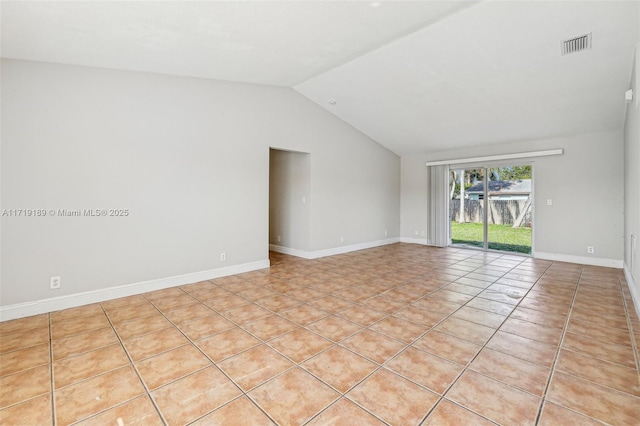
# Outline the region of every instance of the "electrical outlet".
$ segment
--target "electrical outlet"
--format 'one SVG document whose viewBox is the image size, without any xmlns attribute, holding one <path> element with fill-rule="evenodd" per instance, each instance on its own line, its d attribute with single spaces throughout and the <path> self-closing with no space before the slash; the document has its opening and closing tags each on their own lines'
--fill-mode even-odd
<svg viewBox="0 0 640 426">
<path fill-rule="evenodd" d="M 416 237 L 417 236 L 419 235 L 419 231 L 417 230 L 414 231 Z"/>
<path fill-rule="evenodd" d="M 423 231 L 425 230 L 421 231 L 421 236 L 423 236 L 424 238 L 425 234 L 425 231 Z"/>
<path fill-rule="evenodd" d="M 386 229 L 384 234 L 386 238 L 388 236 L 388 232 Z"/>
<path fill-rule="evenodd" d="M 59 289 L 61 286 L 61 277 L 57 276 L 55 277 L 50 277 L 50 289 Z"/>
<path fill-rule="evenodd" d="M 277 242 L 281 242 L 281 237 L 279 234 L 277 237 Z"/>
<path fill-rule="evenodd" d="M 551 199 L 547 199 L 546 202 L 548 206 L 552 206 L 553 204 L 553 200 Z"/>
<path fill-rule="evenodd" d="M 588 246 L 587 249 L 587 253 L 590 254 L 594 254 L 594 247 L 592 246 Z"/>
<path fill-rule="evenodd" d="M 344 236 L 341 236 L 340 241 L 342 243 L 344 243 Z"/>
<path fill-rule="evenodd" d="M 221 253 L 220 256 L 220 261 L 222 262 L 226 262 L 227 260 L 227 256 L 226 251 L 225 253 Z"/>
</svg>

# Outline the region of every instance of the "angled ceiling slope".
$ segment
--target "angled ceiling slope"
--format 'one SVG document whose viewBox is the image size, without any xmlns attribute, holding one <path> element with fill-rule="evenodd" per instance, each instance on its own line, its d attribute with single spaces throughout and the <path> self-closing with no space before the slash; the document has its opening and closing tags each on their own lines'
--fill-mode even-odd
<svg viewBox="0 0 640 426">
<path fill-rule="evenodd" d="M 625 109 L 624 94 L 629 85 L 634 51 L 640 25 L 639 2 L 631 2 L 523 2 L 485 2 L 457 13 L 416 32 L 297 85 L 298 91 L 398 154 L 407 154 L 419 151 L 438 150 L 622 129 Z M 561 56 L 561 41 L 589 33 L 592 37 L 592 49 Z"/>
<path fill-rule="evenodd" d="M 404 2 L 330 1 L 2 1 L 2 57 L 60 63 L 274 85 L 292 86 L 374 49 L 400 36 L 413 32 L 473 3 L 468 1 Z"/>
<path fill-rule="evenodd" d="M 509 1 L 214 1 L 202 2 L 180 1 L 1 1 L 2 57 L 294 87 L 298 91 L 398 154 L 591 132 L 622 129 L 624 114 L 623 94 L 629 84 L 634 44 L 638 43 L 639 1 Z M 561 40 L 592 33 L 592 49 L 561 57 Z"/>
</svg>

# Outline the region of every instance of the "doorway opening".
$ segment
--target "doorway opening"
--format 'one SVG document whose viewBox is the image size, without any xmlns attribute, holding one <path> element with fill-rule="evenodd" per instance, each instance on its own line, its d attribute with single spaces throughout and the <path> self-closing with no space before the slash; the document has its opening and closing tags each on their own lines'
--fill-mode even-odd
<svg viewBox="0 0 640 426">
<path fill-rule="evenodd" d="M 310 201 L 309 197 L 311 173 L 310 154 L 285 150 L 270 148 L 269 157 L 269 246 L 270 250 L 282 253 L 296 255 L 310 250 Z"/>
<path fill-rule="evenodd" d="M 526 254 L 532 254 L 533 209 L 532 188 L 533 166 L 528 164 L 488 167 L 450 169 L 450 198 L 449 211 L 451 244 L 457 246 Z"/>
</svg>

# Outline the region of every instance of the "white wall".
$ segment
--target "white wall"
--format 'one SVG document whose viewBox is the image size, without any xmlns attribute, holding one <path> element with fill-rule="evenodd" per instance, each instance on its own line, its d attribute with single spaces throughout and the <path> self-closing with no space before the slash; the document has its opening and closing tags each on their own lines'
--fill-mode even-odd
<svg viewBox="0 0 640 426">
<path fill-rule="evenodd" d="M 631 85 L 634 92 L 634 102 L 627 105 L 624 133 L 624 163 L 625 167 L 624 182 L 625 215 L 624 228 L 624 259 L 625 273 L 636 307 L 636 311 L 640 313 L 640 111 L 638 75 L 638 65 L 640 61 L 636 60 L 631 81 Z M 632 260 L 631 239 L 632 234 L 636 236 L 635 252 Z M 640 43 L 636 51 L 636 55 L 640 55 Z"/>
<path fill-rule="evenodd" d="M 269 207 L 269 242 L 273 245 L 297 250 L 310 251 L 310 180 L 311 176 L 310 169 L 310 154 L 285 151 L 273 149 L 270 152 L 270 183 L 269 190 L 270 194 Z"/>
<path fill-rule="evenodd" d="M 623 254 L 623 137 L 621 132 L 608 132 L 475 148 L 427 153 L 402 157 L 401 238 L 406 239 L 427 239 L 421 235 L 416 237 L 415 230 L 427 230 L 427 169 L 424 162 L 560 148 L 564 148 L 564 156 L 534 158 L 534 196 L 535 202 L 534 255 L 570 261 L 620 266 Z M 586 246 L 595 246 L 595 254 L 587 255 Z M 546 199 L 553 199 L 553 206 L 546 206 Z"/>
<path fill-rule="evenodd" d="M 2 217 L 2 306 L 101 289 L 237 265 L 255 265 L 268 259 L 269 146 L 311 153 L 311 250 L 339 247 L 342 235 L 347 245 L 381 240 L 386 229 L 391 237 L 399 235 L 400 158 L 291 89 L 284 88 L 23 61 L 2 60 L 2 207 L 6 209 L 31 208 L 54 209 L 129 208 L 130 216 L 98 218 L 84 217 Z M 62 276 L 62 289 L 49 291 L 49 276 Z M 227 252 L 228 262 L 220 262 L 220 252 Z"/>
</svg>

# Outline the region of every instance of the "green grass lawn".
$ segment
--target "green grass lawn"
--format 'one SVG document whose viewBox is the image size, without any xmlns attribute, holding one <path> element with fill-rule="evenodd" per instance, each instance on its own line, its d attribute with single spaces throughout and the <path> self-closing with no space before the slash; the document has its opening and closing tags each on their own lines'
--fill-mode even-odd
<svg viewBox="0 0 640 426">
<path fill-rule="evenodd" d="M 489 249 L 517 252 L 531 254 L 531 228 L 522 227 L 518 228 L 514 228 L 509 225 L 495 225 L 489 224 L 488 229 Z M 461 224 L 455 221 L 451 223 L 451 236 L 453 244 L 465 244 L 473 246 L 482 247 L 483 235 L 483 224 L 479 223 L 467 223 Z"/>
</svg>

